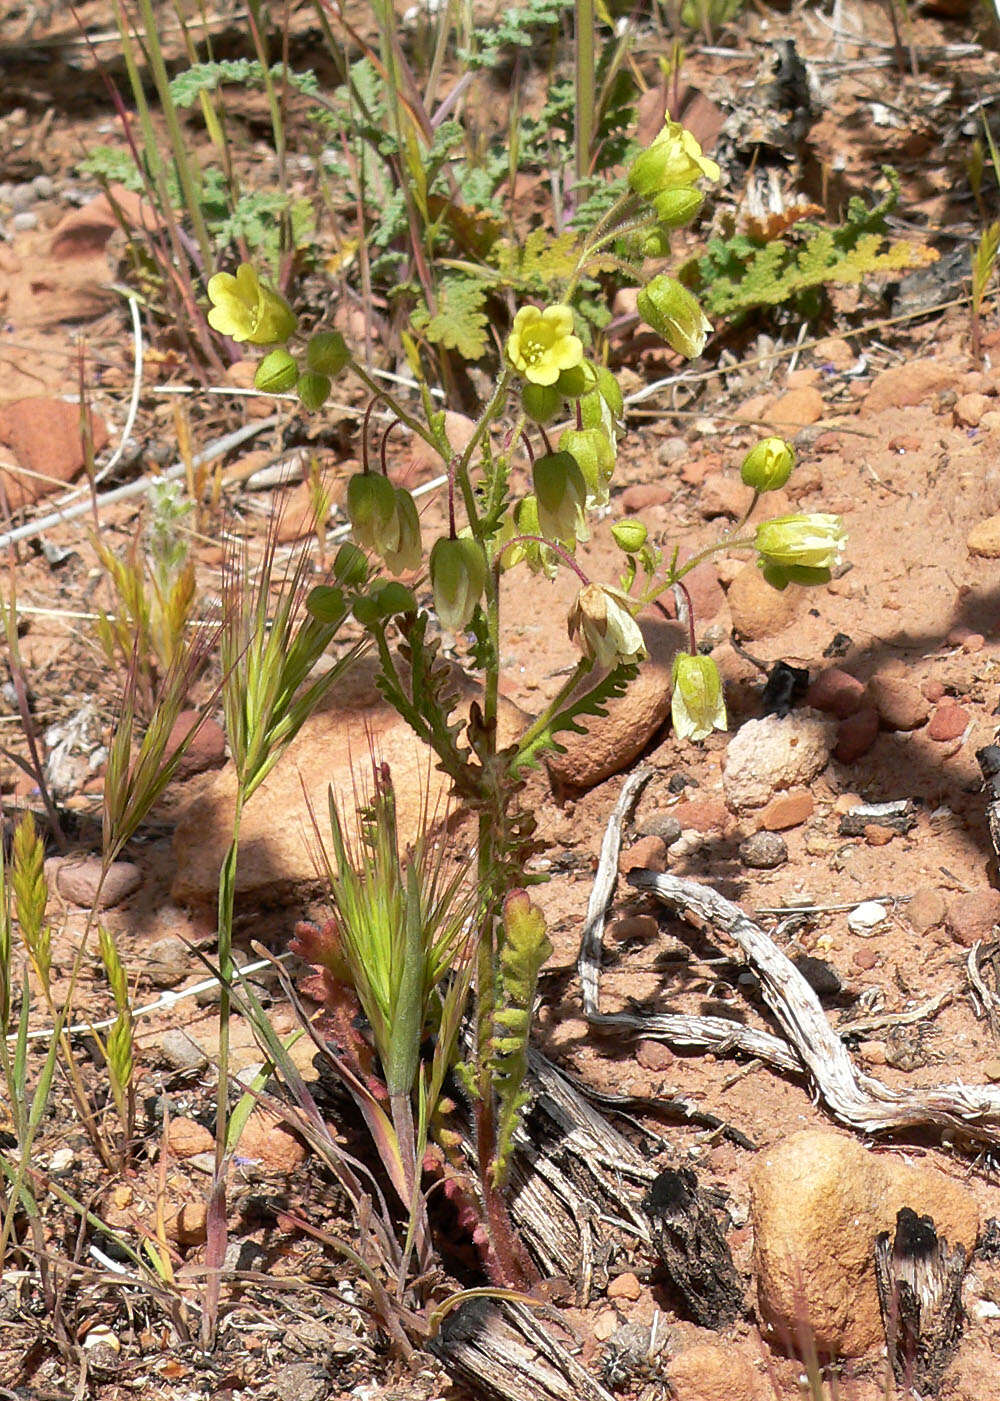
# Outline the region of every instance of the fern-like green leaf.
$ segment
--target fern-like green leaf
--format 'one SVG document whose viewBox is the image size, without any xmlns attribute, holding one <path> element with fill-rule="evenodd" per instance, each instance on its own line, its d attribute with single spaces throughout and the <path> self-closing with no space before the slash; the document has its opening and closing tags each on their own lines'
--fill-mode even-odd
<svg viewBox="0 0 1000 1401">
<path fill-rule="evenodd" d="M 638 666 L 633 664 L 620 666 L 608 672 L 594 685 L 577 693 L 543 725 L 530 727 L 519 746 L 514 770 L 520 774 L 535 766 L 547 750 L 562 754 L 566 751 L 556 738 L 557 733 L 570 731 L 580 734 L 586 733 L 586 726 L 580 722 L 582 717 L 602 717 L 606 715 L 608 702 L 623 695 L 631 681 L 638 675 Z"/>
<path fill-rule="evenodd" d="M 415 329 L 423 331 L 429 341 L 450 350 L 454 350 L 467 361 L 476 361 L 485 354 L 488 342 L 487 332 L 488 318 L 483 309 L 486 294 L 482 284 L 470 278 L 456 278 L 443 281 L 438 289 L 438 311 L 432 316 L 424 309 L 416 309 L 411 319 Z"/>
</svg>

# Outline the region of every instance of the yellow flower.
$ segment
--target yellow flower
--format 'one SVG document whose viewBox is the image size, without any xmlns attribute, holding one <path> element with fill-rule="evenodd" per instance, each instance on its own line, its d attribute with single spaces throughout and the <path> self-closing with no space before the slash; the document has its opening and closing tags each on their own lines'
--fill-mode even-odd
<svg viewBox="0 0 1000 1401">
<path fill-rule="evenodd" d="M 614 590 L 589 583 L 581 589 L 569 613 L 568 628 L 570 638 L 601 667 L 609 669 L 621 665 L 638 663 L 647 653 L 640 628 L 629 610 L 625 596 Z"/>
<path fill-rule="evenodd" d="M 693 185 L 701 176 L 717 182 L 720 176 L 720 167 L 704 155 L 695 136 L 678 122 L 668 121 L 648 148 L 637 155 L 630 168 L 628 176 L 630 186 L 637 195 L 651 199 L 664 192 Z"/>
<path fill-rule="evenodd" d="M 573 332 L 572 310 L 566 305 L 554 305 L 541 310 L 532 306 L 523 307 L 517 312 L 506 348 L 507 359 L 514 369 L 532 384 L 547 386 L 554 385 L 563 371 L 575 368 L 583 361 L 583 344 Z"/>
<path fill-rule="evenodd" d="M 715 662 L 707 656 L 678 653 L 673 661 L 671 708 L 674 731 L 679 739 L 703 740 L 715 729 L 726 730 L 727 722 L 721 679 Z"/>
<path fill-rule="evenodd" d="M 213 305 L 208 314 L 208 321 L 214 330 L 236 341 L 262 345 L 286 341 L 296 329 L 297 319 L 285 299 L 273 289 L 262 285 L 254 268 L 246 263 L 240 265 L 235 276 L 219 272 L 208 281 L 208 296 Z"/>
<path fill-rule="evenodd" d="M 791 581 L 800 581 L 795 571 L 804 571 L 808 574 L 825 573 L 829 578 L 829 571 L 840 562 L 846 540 L 846 533 L 840 516 L 815 512 L 811 514 L 791 514 L 761 523 L 756 530 L 755 544 L 762 569 L 771 566 L 786 573 Z M 801 582 L 815 582 L 806 576 Z"/>
</svg>

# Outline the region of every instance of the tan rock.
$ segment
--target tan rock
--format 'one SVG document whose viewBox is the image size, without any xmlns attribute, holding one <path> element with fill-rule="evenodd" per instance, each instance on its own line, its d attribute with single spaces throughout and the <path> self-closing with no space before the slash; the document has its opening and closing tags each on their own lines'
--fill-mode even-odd
<svg viewBox="0 0 1000 1401">
<path fill-rule="evenodd" d="M 884 409 L 916 406 L 929 400 L 934 394 L 955 384 L 957 376 L 955 368 L 935 359 L 914 360 L 882 371 L 873 380 L 865 399 L 865 407 L 873 413 Z"/>
<path fill-rule="evenodd" d="M 167 1132 L 167 1145 L 171 1154 L 178 1159 L 193 1157 L 200 1153 L 213 1151 L 215 1144 L 214 1136 L 205 1126 L 190 1118 L 180 1117 L 171 1120 Z"/>
<path fill-rule="evenodd" d="M 165 1227 L 167 1238 L 183 1246 L 198 1246 L 205 1242 L 207 1235 L 207 1210 L 205 1202 L 189 1202 L 172 1212 L 168 1210 L 165 1214 Z"/>
<path fill-rule="evenodd" d="M 686 644 L 686 629 L 657 617 L 644 616 L 639 620 L 649 655 L 640 665 L 639 674 L 624 696 L 609 703 L 606 717 L 588 719 L 586 734 L 565 733 L 559 737 L 566 750 L 565 754 L 550 756 L 546 761 L 550 776 L 556 784 L 569 789 L 588 789 L 626 767 L 641 751 L 665 721 L 670 711 L 671 673 L 674 654 Z"/>
<path fill-rule="evenodd" d="M 684 1349 L 669 1360 L 666 1369 L 674 1401 L 773 1401 L 774 1394 L 765 1377 L 755 1370 L 747 1359 L 737 1349 L 706 1343 Z"/>
<path fill-rule="evenodd" d="M 896 1213 L 904 1204 L 941 1222 L 941 1233 L 963 1244 L 975 1243 L 979 1217 L 970 1193 L 934 1169 L 907 1166 L 901 1160 L 868 1151 L 848 1135 L 822 1130 L 807 1130 L 788 1137 L 757 1156 L 750 1176 L 750 1213 L 754 1234 L 754 1263 L 761 1314 L 782 1342 L 811 1335 L 819 1352 L 844 1358 L 858 1356 L 884 1341 L 874 1276 L 873 1251 L 877 1234 L 895 1229 Z"/>
<path fill-rule="evenodd" d="M 16 511 L 56 491 L 83 468 L 85 460 L 80 433 L 80 413 L 78 405 L 42 396 L 21 399 L 4 405 L 0 410 L 0 444 L 9 450 L 13 463 L 0 465 L 0 485 L 6 494 L 6 503 L 11 511 Z M 107 444 L 109 435 L 104 421 L 96 414 L 90 413 L 90 427 L 95 451 L 100 451 Z"/>
<path fill-rule="evenodd" d="M 967 548 L 971 554 L 990 559 L 1000 558 L 1000 514 L 989 517 L 977 523 L 970 531 L 967 538 Z"/>
<path fill-rule="evenodd" d="M 836 731 L 835 722 L 813 711 L 802 709 L 783 717 L 772 715 L 746 722 L 729 742 L 723 765 L 723 783 L 727 803 L 732 809 L 762 808 L 777 791 L 808 785 L 828 763 Z"/>
<path fill-rule="evenodd" d="M 236 1151 L 239 1157 L 256 1160 L 266 1172 L 289 1174 L 304 1162 L 308 1154 L 308 1147 L 294 1132 L 274 1116 L 257 1107 L 252 1111 L 241 1134 Z"/>
<path fill-rule="evenodd" d="M 871 678 L 868 684 L 868 697 L 875 707 L 883 724 L 890 730 L 909 731 L 917 728 L 926 721 L 930 712 L 930 704 L 917 685 L 906 677 L 880 673 Z"/>
<path fill-rule="evenodd" d="M 825 406 L 822 395 L 818 389 L 810 386 L 790 389 L 773 404 L 766 414 L 767 421 L 783 436 L 791 438 L 803 428 L 814 424 L 823 417 Z"/>
<path fill-rule="evenodd" d="M 642 1287 L 636 1275 L 630 1272 L 626 1272 L 613 1278 L 608 1285 L 607 1294 L 608 1298 L 635 1302 L 641 1297 Z"/>
<path fill-rule="evenodd" d="M 728 601 L 734 629 L 746 640 L 755 640 L 772 636 L 784 630 L 798 614 L 808 591 L 804 586 L 790 584 L 783 590 L 777 590 L 767 583 L 760 569 L 753 563 L 746 563 L 734 578 L 728 593 Z"/>
<path fill-rule="evenodd" d="M 960 395 L 954 407 L 954 415 L 957 423 L 962 426 L 974 427 L 979 425 L 985 413 L 989 410 L 991 402 L 987 396 L 979 392 L 971 392 Z"/>
<path fill-rule="evenodd" d="M 760 814 L 760 825 L 765 831 L 779 832 L 799 826 L 811 816 L 814 810 L 814 800 L 808 789 L 790 793 L 780 794 L 770 800 Z"/>
<path fill-rule="evenodd" d="M 311 848 L 314 838 L 309 804 L 323 827 L 329 785 L 346 804 L 348 820 L 356 784 L 365 787 L 370 744 L 389 767 L 395 788 L 400 840 L 404 846 L 416 837 L 423 810 L 445 813 L 449 783 L 435 766 L 433 755 L 374 688 L 375 660 L 368 658 L 350 670 L 309 720 L 244 810 L 236 884 L 239 897 L 255 895 L 274 903 L 286 899 L 297 886 L 313 884 L 317 878 Z M 232 764 L 208 778 L 181 814 L 174 833 L 173 899 L 180 904 L 201 905 L 215 901 L 219 871 L 231 840 L 236 784 Z M 525 727 L 527 716 L 510 702 L 500 699 L 500 743 L 510 743 Z"/>
<path fill-rule="evenodd" d="M 944 896 L 939 890 L 933 887 L 920 887 L 914 893 L 912 898 L 905 907 L 907 921 L 916 932 L 924 933 L 943 924 L 947 913 L 947 908 Z"/>
</svg>

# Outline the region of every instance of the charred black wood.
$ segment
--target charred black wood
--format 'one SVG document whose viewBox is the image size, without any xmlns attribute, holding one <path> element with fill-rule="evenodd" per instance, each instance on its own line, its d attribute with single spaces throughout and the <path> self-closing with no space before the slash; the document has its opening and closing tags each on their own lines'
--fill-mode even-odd
<svg viewBox="0 0 1000 1401">
<path fill-rule="evenodd" d="M 810 677 L 807 669 L 794 666 L 780 659 L 772 668 L 762 694 L 762 715 L 774 714 L 782 719 L 789 714 L 797 701 L 803 698 L 808 690 Z"/>
<path fill-rule="evenodd" d="M 983 779 L 983 789 L 987 796 L 986 813 L 992 843 L 995 852 L 1000 858 L 1000 745 L 990 744 L 976 751 L 976 757 L 980 767 Z"/>
<path fill-rule="evenodd" d="M 946 1240 L 939 1238 L 930 1216 L 919 1217 L 912 1209 L 904 1207 L 898 1213 L 895 1233 L 890 1246 L 890 1232 L 879 1233 L 875 1246 L 876 1283 L 891 1364 L 897 1382 L 923 1393 L 934 1393 L 959 1343 L 963 1321 L 961 1290 L 968 1257 L 960 1245 L 950 1252 Z"/>
<path fill-rule="evenodd" d="M 853 836 L 863 836 L 869 826 L 883 827 L 906 835 L 917 823 L 916 804 L 911 800 L 905 799 L 896 801 L 876 804 L 862 804 L 852 808 L 842 816 L 838 830 L 840 835 Z"/>
<path fill-rule="evenodd" d="M 643 1204 L 651 1225 L 653 1238 L 663 1263 L 662 1271 L 687 1315 L 702 1326 L 719 1330 L 729 1326 L 744 1310 L 744 1290 L 718 1220 L 705 1192 L 699 1187 L 695 1173 L 689 1168 L 663 1170 L 654 1181 Z"/>
</svg>

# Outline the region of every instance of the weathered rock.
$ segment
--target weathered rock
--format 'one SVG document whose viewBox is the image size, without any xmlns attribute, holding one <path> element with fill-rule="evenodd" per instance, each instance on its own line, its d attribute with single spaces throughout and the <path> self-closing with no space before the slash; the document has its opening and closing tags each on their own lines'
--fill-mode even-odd
<svg viewBox="0 0 1000 1401">
<path fill-rule="evenodd" d="M 679 838 L 683 829 L 682 825 L 672 811 L 652 813 L 639 823 L 637 829 L 640 835 L 650 835 L 660 837 L 667 848 Z"/>
<path fill-rule="evenodd" d="M 873 706 L 865 705 L 858 711 L 841 722 L 838 728 L 834 757 L 841 763 L 852 763 L 869 751 L 876 741 L 879 731 L 879 715 Z"/>
<path fill-rule="evenodd" d="M 304 1162 L 308 1152 L 306 1145 L 299 1137 L 272 1115 L 259 1108 L 252 1111 L 241 1135 L 236 1151 L 240 1157 L 253 1159 L 259 1163 L 264 1171 L 288 1174 Z"/>
<path fill-rule="evenodd" d="M 1000 892 L 991 887 L 958 895 L 947 902 L 947 927 L 954 941 L 964 947 L 969 948 L 976 942 L 991 939 L 995 926 L 1000 923 Z"/>
<path fill-rule="evenodd" d="M 639 621 L 649 654 L 640 667 L 639 674 L 624 696 L 610 703 L 606 717 L 588 719 L 586 734 L 565 733 L 559 736 L 566 754 L 550 756 L 546 761 L 549 773 L 555 783 L 568 789 L 588 789 L 626 767 L 642 750 L 663 724 L 670 712 L 671 674 L 674 654 L 686 644 L 686 629 L 658 618 L 643 616 Z"/>
<path fill-rule="evenodd" d="M 862 705 L 865 688 L 860 680 L 839 668 L 831 667 L 819 673 L 810 685 L 806 697 L 806 705 L 842 720 L 856 713 Z"/>
<path fill-rule="evenodd" d="M 944 923 L 947 911 L 945 899 L 941 892 L 933 887 L 920 887 L 905 907 L 906 917 L 910 925 L 917 933 L 924 933 Z"/>
<path fill-rule="evenodd" d="M 206 1127 L 194 1120 L 186 1117 L 179 1117 L 171 1120 L 167 1132 L 167 1145 L 171 1154 L 178 1159 L 185 1159 L 193 1157 L 200 1153 L 213 1151 L 215 1144 L 214 1136 Z"/>
<path fill-rule="evenodd" d="M 700 488 L 697 500 L 698 511 L 704 519 L 714 519 L 723 516 L 739 519 L 745 514 L 753 498 L 753 490 L 744 484 L 740 477 L 719 472 L 713 472 L 705 478 Z"/>
<path fill-rule="evenodd" d="M 885 727 L 891 730 L 906 731 L 916 729 L 926 721 L 930 712 L 930 705 L 916 684 L 904 676 L 880 673 L 872 677 L 868 685 L 868 695 Z"/>
<path fill-rule="evenodd" d="M 733 579 L 727 596 L 734 629 L 745 639 L 754 640 L 772 636 L 784 630 L 798 614 L 807 592 L 803 586 L 790 584 L 783 590 L 774 589 L 765 579 L 756 564 L 747 563 Z"/>
<path fill-rule="evenodd" d="M 634 869 L 648 869 L 661 872 L 666 870 L 667 852 L 666 843 L 657 835 L 647 835 L 640 838 L 622 853 L 619 864 L 622 875 Z"/>
<path fill-rule="evenodd" d="M 200 1070 L 208 1064 L 207 1056 L 201 1046 L 186 1032 L 180 1028 L 172 1028 L 163 1032 L 160 1038 L 159 1047 L 161 1058 L 170 1069 L 180 1073 L 192 1073 Z"/>
<path fill-rule="evenodd" d="M 621 501 L 624 510 L 630 513 L 638 513 L 668 503 L 675 494 L 675 487 L 666 482 L 651 482 L 647 483 L 635 483 L 626 488 L 622 494 Z"/>
<path fill-rule="evenodd" d="M 835 735 L 834 721 L 813 711 L 804 709 L 791 712 L 787 717 L 768 716 L 746 722 L 730 741 L 723 765 L 723 782 L 727 803 L 734 809 L 763 807 L 776 791 L 808 784 L 827 765 Z"/>
<path fill-rule="evenodd" d="M 665 1368 L 674 1401 L 773 1401 L 774 1393 L 764 1377 L 754 1369 L 746 1358 L 732 1348 L 706 1343 L 687 1348 L 671 1357 Z"/>
<path fill-rule="evenodd" d="M 823 417 L 825 406 L 822 394 L 814 387 L 800 387 L 791 389 L 780 397 L 767 412 L 766 419 L 779 434 L 792 439 L 801 429 L 817 422 Z"/>
<path fill-rule="evenodd" d="M 957 424 L 968 427 L 974 427 L 979 425 L 983 416 L 989 409 L 992 401 L 985 395 L 977 392 L 970 392 L 959 396 L 954 407 L 954 415 Z"/>
<path fill-rule="evenodd" d="M 750 1174 L 750 1212 L 754 1233 L 754 1263 L 761 1314 L 780 1339 L 793 1342 L 805 1334 L 813 1339 L 819 1352 L 843 1358 L 858 1356 L 884 1341 L 873 1263 L 874 1241 L 881 1230 L 894 1230 L 896 1213 L 903 1204 L 932 1217 L 940 1234 L 971 1251 L 978 1235 L 978 1215 L 972 1194 L 932 1168 L 907 1166 L 861 1147 L 854 1139 L 839 1133 L 809 1130 L 792 1135 L 757 1156 Z"/>
<path fill-rule="evenodd" d="M 204 1201 L 186 1202 L 173 1212 L 169 1211 L 165 1212 L 165 1227 L 167 1238 L 182 1246 L 198 1246 L 205 1242 L 207 1235 L 207 1208 Z"/>
<path fill-rule="evenodd" d="M 644 1069 L 654 1072 L 660 1072 L 671 1068 L 675 1062 L 675 1056 L 668 1046 L 661 1042 L 644 1038 L 636 1043 L 635 1054 L 637 1063 Z"/>
<path fill-rule="evenodd" d="M 69 481 L 84 467 L 85 459 L 80 432 L 80 412 L 77 405 L 49 397 L 34 397 L 17 400 L 0 407 L 0 442 L 13 456 L 15 465 L 0 465 L 0 479 L 9 509 L 14 512 L 58 490 L 61 483 Z M 108 430 L 101 417 L 91 412 L 89 416 L 95 451 L 101 451 L 108 441 Z"/>
<path fill-rule="evenodd" d="M 613 1278 L 609 1283 L 606 1296 L 610 1299 L 617 1299 L 636 1302 L 641 1296 L 642 1287 L 636 1275 L 631 1272 L 626 1272 Z"/>
<path fill-rule="evenodd" d="M 416 839 L 423 812 L 445 814 L 449 783 L 435 766 L 433 756 L 375 690 L 373 660 L 352 667 L 309 720 L 247 806 L 243 816 L 236 882 L 238 896 L 252 895 L 273 903 L 286 899 L 296 886 L 314 883 L 318 874 L 309 848 L 313 835 L 309 804 L 323 826 L 329 785 L 344 805 L 349 827 L 352 823 L 353 791 L 370 787 L 370 745 L 390 769 L 395 789 L 400 841 L 404 845 Z M 181 814 L 174 835 L 175 872 L 171 894 L 179 904 L 202 905 L 215 901 L 219 871 L 231 840 L 237 781 L 231 764 L 212 777 Z M 511 743 L 528 720 L 511 702 L 500 699 L 500 743 Z"/>
<path fill-rule="evenodd" d="M 144 950 L 141 962 L 141 974 L 156 988 L 171 988 L 180 982 L 192 972 L 197 962 L 194 954 L 181 937 L 170 934 L 157 939 Z"/>
<path fill-rule="evenodd" d="M 201 725 L 178 764 L 177 777 L 182 780 L 209 769 L 218 767 L 226 761 L 226 744 L 225 733 L 221 725 L 211 717 L 207 717 Z M 168 736 L 166 750 L 168 755 L 174 752 L 198 721 L 199 711 L 187 709 L 180 712 Z"/>
<path fill-rule="evenodd" d="M 815 805 L 811 794 L 807 789 L 794 792 L 778 794 L 766 804 L 760 815 L 760 823 L 763 830 L 774 832 L 779 832 L 799 826 L 812 815 Z"/>
<path fill-rule="evenodd" d="M 970 531 L 967 537 L 967 548 L 970 553 L 977 556 L 993 559 L 1000 558 L 1000 514 L 989 517 L 977 523 Z"/>
<path fill-rule="evenodd" d="M 938 706 L 931 718 L 928 728 L 928 733 L 931 739 L 940 742 L 946 742 L 960 737 L 965 731 L 971 719 L 969 712 L 963 707 L 952 702 L 945 702 Z"/>
<path fill-rule="evenodd" d="M 787 844 L 777 831 L 761 830 L 746 838 L 739 846 L 739 857 L 744 865 L 753 869 L 773 869 L 783 864 L 788 858 Z"/>
<path fill-rule="evenodd" d="M 865 408 L 872 413 L 889 408 L 912 407 L 928 401 L 935 393 L 953 386 L 957 376 L 954 368 L 934 359 L 920 359 L 886 369 L 874 377 L 865 400 Z"/>
<path fill-rule="evenodd" d="M 102 864 L 98 857 L 87 857 L 82 859 L 68 858 L 59 865 L 56 880 L 58 891 L 67 901 L 80 907 L 103 909 L 112 908 L 134 893 L 141 886 L 142 876 L 140 868 L 133 863 L 125 861 L 111 863 L 98 893 Z"/>
</svg>

